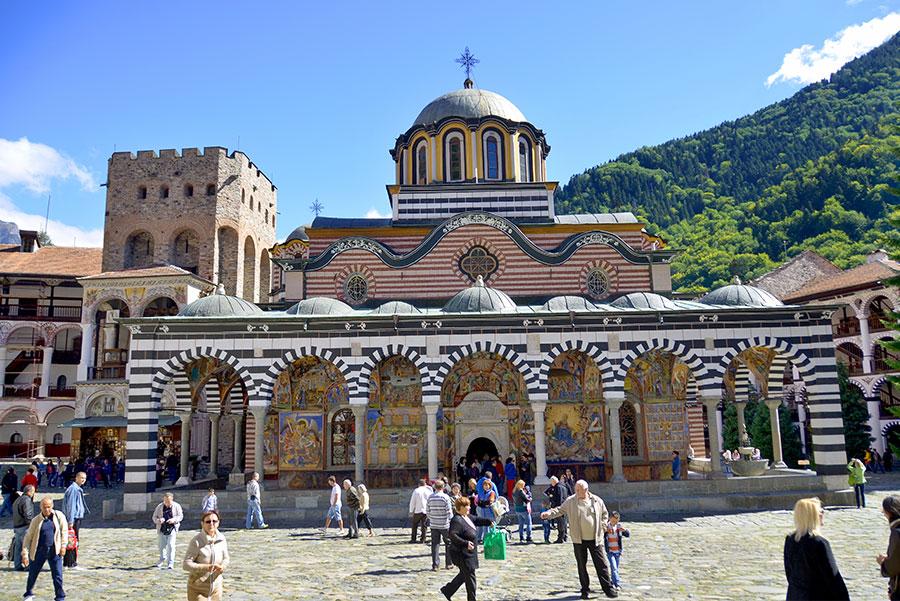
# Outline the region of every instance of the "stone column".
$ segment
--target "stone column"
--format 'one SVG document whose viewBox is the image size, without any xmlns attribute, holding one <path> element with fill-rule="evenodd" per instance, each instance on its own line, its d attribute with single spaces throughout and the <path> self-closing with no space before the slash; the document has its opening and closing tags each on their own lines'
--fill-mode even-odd
<svg viewBox="0 0 900 601">
<path fill-rule="evenodd" d="M 531 406 L 534 416 L 535 450 L 536 471 L 534 483 L 544 485 L 549 483 L 547 472 L 545 442 L 545 427 L 544 414 L 546 407 L 546 401 L 531 402 Z"/>
<path fill-rule="evenodd" d="M 738 438 L 739 444 L 742 434 L 746 428 L 745 417 L 745 409 L 747 402 L 745 401 L 735 401 L 736 414 L 737 418 Z"/>
<path fill-rule="evenodd" d="M 769 410 L 772 440 L 773 446 L 773 463 L 772 467 L 776 469 L 782 469 L 787 467 L 783 460 L 782 445 L 778 409 L 781 404 L 781 400 L 775 400 L 767 399 L 765 403 Z"/>
<path fill-rule="evenodd" d="M 863 374 L 869 374 L 873 373 L 873 354 L 871 338 L 869 329 L 868 312 L 861 315 L 857 315 L 861 333 L 861 343 L 863 355 Z"/>
<path fill-rule="evenodd" d="M 430 479 L 436 478 L 438 471 L 437 432 L 437 420 L 436 420 L 439 404 L 434 402 L 424 402 L 423 405 L 426 413 L 427 423 L 427 452 L 428 474 Z"/>
<path fill-rule="evenodd" d="M 220 414 L 218 413 L 209 413 L 208 417 L 210 421 L 210 446 L 209 451 L 210 473 L 213 478 L 217 477 L 218 451 L 219 441 L 218 441 Z"/>
<path fill-rule="evenodd" d="M 806 429 L 805 425 L 806 419 L 806 410 L 802 402 L 797 402 L 797 406 L 799 425 L 799 432 L 801 444 L 801 451 L 803 455 L 808 455 L 806 436 Z"/>
<path fill-rule="evenodd" d="M 41 381 L 38 397 L 45 398 L 49 395 L 51 372 L 52 358 L 54 350 L 54 347 L 50 346 L 45 346 L 43 349 L 43 358 L 41 370 Z"/>
<path fill-rule="evenodd" d="M 607 398 L 606 403 L 608 418 L 608 425 L 610 436 L 611 447 L 609 453 L 612 457 L 613 467 L 613 474 L 609 482 L 626 482 L 623 465 L 619 411 L 623 403 L 625 402 L 623 398 Z"/>
<path fill-rule="evenodd" d="M 253 415 L 255 424 L 254 439 L 254 471 L 260 475 L 261 480 L 264 476 L 263 460 L 264 458 L 264 442 L 265 420 L 266 411 L 265 407 L 256 406 L 250 408 Z"/>
<path fill-rule="evenodd" d="M 188 477 L 190 448 L 190 433 L 192 414 L 191 412 L 182 412 L 178 414 L 181 421 L 181 439 L 180 462 L 180 473 L 175 485 L 185 485 L 190 483 L 190 478 Z"/>
<path fill-rule="evenodd" d="M 871 429 L 870 435 L 875 439 L 872 445 L 879 453 L 883 454 L 885 449 L 884 437 L 881 435 L 880 412 L 881 403 L 879 395 L 872 397 L 866 397 L 866 404 L 869 415 L 868 424 Z"/>
<path fill-rule="evenodd" d="M 243 452 L 243 423 L 244 419 L 242 414 L 237 413 L 232 416 L 234 429 L 233 462 L 232 474 L 243 474 L 242 462 Z"/>
<path fill-rule="evenodd" d="M 719 478 L 723 477 L 722 466 L 722 445 L 720 439 L 719 423 L 720 421 L 718 407 L 721 399 L 715 397 L 706 397 L 698 400 L 706 407 L 707 413 L 707 423 L 710 445 L 711 478 Z"/>
<path fill-rule="evenodd" d="M 81 323 L 82 330 L 81 351 L 80 360 L 77 369 L 77 373 L 76 377 L 77 381 L 85 381 L 88 379 L 89 369 L 92 365 L 92 354 L 94 326 L 90 323 Z"/>
<path fill-rule="evenodd" d="M 351 404 L 351 410 L 353 411 L 355 423 L 354 432 L 355 461 L 354 468 L 354 478 L 356 483 L 364 482 L 365 454 L 365 419 L 367 404 Z M 429 464 L 431 460 L 431 450 L 429 445 Z"/>
<path fill-rule="evenodd" d="M 0 346 L 0 397 L 3 397 L 5 393 L 6 369 L 8 362 L 7 350 L 7 346 L 5 344 Z"/>
</svg>

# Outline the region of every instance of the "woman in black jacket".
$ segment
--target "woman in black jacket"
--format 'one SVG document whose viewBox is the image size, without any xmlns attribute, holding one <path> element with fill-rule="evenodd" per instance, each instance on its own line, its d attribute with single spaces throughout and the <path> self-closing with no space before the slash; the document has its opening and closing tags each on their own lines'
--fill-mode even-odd
<svg viewBox="0 0 900 601">
<path fill-rule="evenodd" d="M 478 526 L 489 526 L 494 523 L 489 519 L 469 515 L 470 503 L 469 498 L 464 496 L 457 499 L 454 503 L 455 514 L 451 519 L 449 531 L 450 544 L 449 551 L 450 559 L 459 569 L 459 573 L 448 583 L 439 590 L 449 601 L 461 585 L 465 584 L 467 595 L 467 601 L 476 601 L 476 577 L 475 572 L 478 567 L 477 547 L 476 543 Z"/>
<path fill-rule="evenodd" d="M 876 559 L 880 567 L 882 576 L 889 578 L 889 599 L 893 601 L 900 600 L 900 496 L 886 496 L 881 506 L 883 513 L 890 525 L 890 536 L 887 554 L 880 554 Z"/>
<path fill-rule="evenodd" d="M 845 584 L 837 566 L 828 541 L 818 534 L 818 528 L 824 524 L 824 512 L 820 500 L 816 498 L 800 499 L 795 505 L 793 515 L 796 530 L 786 537 L 784 548 L 784 564 L 788 585 L 786 600 L 791 601 L 849 601 L 849 595 Z"/>
</svg>

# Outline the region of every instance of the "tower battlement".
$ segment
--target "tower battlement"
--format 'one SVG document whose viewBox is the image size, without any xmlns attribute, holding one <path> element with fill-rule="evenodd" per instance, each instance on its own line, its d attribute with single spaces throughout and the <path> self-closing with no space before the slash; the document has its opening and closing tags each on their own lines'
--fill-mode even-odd
<svg viewBox="0 0 900 601">
<path fill-rule="evenodd" d="M 134 151 L 120 151 L 112 153 L 109 161 L 111 166 L 125 164 L 132 165 L 136 163 L 147 168 L 152 168 L 153 164 L 166 160 L 186 160 L 198 159 L 215 162 L 227 160 L 238 162 L 241 167 L 253 172 L 256 178 L 265 178 L 265 184 L 275 190 L 276 186 L 254 162 L 243 151 L 234 150 L 229 153 L 228 148 L 220 146 L 209 146 L 201 149 L 196 147 L 182 148 L 180 152 L 176 149 L 149 149 Z"/>
</svg>

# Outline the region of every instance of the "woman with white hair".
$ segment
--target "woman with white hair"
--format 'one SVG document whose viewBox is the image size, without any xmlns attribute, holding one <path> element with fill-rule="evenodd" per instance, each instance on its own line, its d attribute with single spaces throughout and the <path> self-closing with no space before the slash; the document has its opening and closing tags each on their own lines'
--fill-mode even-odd
<svg viewBox="0 0 900 601">
<path fill-rule="evenodd" d="M 358 492 L 360 506 L 358 515 L 357 516 L 357 530 L 358 532 L 359 525 L 364 523 L 367 527 L 369 531 L 368 536 L 371 537 L 375 535 L 374 530 L 369 515 L 368 516 L 370 499 L 367 488 L 364 484 L 359 484 L 356 488 Z"/>
<path fill-rule="evenodd" d="M 829 542 L 819 534 L 819 529 L 824 523 L 824 512 L 819 498 L 805 498 L 796 502 L 793 513 L 795 531 L 787 536 L 784 545 L 784 565 L 788 586 L 786 600 L 810 600 L 839 601 L 850 600 L 846 586 L 837 566 Z"/>
</svg>

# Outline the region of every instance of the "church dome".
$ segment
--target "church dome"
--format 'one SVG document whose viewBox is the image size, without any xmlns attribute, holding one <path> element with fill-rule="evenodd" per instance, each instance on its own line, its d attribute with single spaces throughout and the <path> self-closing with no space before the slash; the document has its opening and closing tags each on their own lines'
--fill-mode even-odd
<svg viewBox="0 0 900 601">
<path fill-rule="evenodd" d="M 735 276 L 734 283 L 715 289 L 698 300 L 703 303 L 709 305 L 762 307 L 772 307 L 783 306 L 782 302 L 772 294 L 762 289 L 741 283 L 740 279 Z"/>
<path fill-rule="evenodd" d="M 285 242 L 289 242 L 293 240 L 297 240 L 305 242 L 309 242 L 309 238 L 305 230 L 307 226 L 299 226 L 290 233 L 285 240 Z"/>
<path fill-rule="evenodd" d="M 619 297 L 609 305 L 612 307 L 623 309 L 666 310 L 673 310 L 678 308 L 672 300 L 654 293 L 636 292 Z"/>
<path fill-rule="evenodd" d="M 325 297 L 312 297 L 301 301 L 293 305 L 287 309 L 286 313 L 290 315 L 343 315 L 353 313 L 353 309 L 345 303 L 337 299 Z"/>
<path fill-rule="evenodd" d="M 472 87 L 468 87 L 470 83 L 467 79 L 467 87 L 443 95 L 437 98 L 424 107 L 415 120 L 413 125 L 427 125 L 451 117 L 457 117 L 465 119 L 478 119 L 489 116 L 494 116 L 517 122 L 526 122 L 527 120 L 521 111 L 508 99 L 497 93 Z"/>
<path fill-rule="evenodd" d="M 380 305 L 371 311 L 371 314 L 376 315 L 414 314 L 422 313 L 419 309 L 409 303 L 401 301 L 389 301 Z"/>
<path fill-rule="evenodd" d="M 557 311 L 561 312 L 578 311 L 594 311 L 598 308 L 590 301 L 580 296 L 570 295 L 554 297 L 548 300 L 541 308 L 542 311 Z"/>
<path fill-rule="evenodd" d="M 443 311 L 447 313 L 511 312 L 515 312 L 517 308 L 516 304 L 508 295 L 501 291 L 485 285 L 482 277 L 479 275 L 474 285 L 459 292 L 443 306 Z"/>
<path fill-rule="evenodd" d="M 227 317 L 256 316 L 264 313 L 257 305 L 237 297 L 225 294 L 223 285 L 219 284 L 214 293 L 194 301 L 185 306 L 177 315 L 183 317 Z"/>
</svg>

